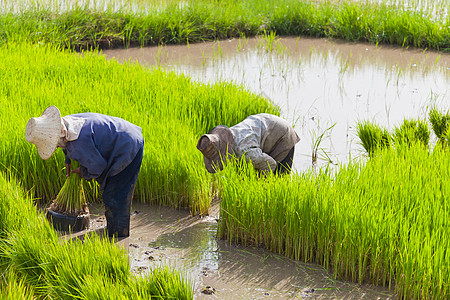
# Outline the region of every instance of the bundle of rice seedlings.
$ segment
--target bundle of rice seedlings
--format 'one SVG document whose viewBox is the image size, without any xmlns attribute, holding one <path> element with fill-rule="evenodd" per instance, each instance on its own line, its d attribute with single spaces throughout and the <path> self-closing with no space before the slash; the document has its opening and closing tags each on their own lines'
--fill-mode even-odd
<svg viewBox="0 0 450 300">
<path fill-rule="evenodd" d="M 49 208 L 51 211 L 67 215 L 76 216 L 89 213 L 88 209 L 85 196 L 82 179 L 78 174 L 71 173 L 67 178 L 56 198 L 52 203 Z M 78 167 L 78 163 L 71 162 L 74 168 Z"/>
<path fill-rule="evenodd" d="M 390 133 L 386 130 L 375 124 L 366 121 L 362 122 L 357 122 L 357 134 L 361 141 L 361 145 L 362 145 L 369 155 L 369 157 L 373 157 L 376 151 L 382 149 L 391 147 L 391 143 L 392 139 Z"/>
<path fill-rule="evenodd" d="M 405 145 L 410 146 L 414 143 L 418 143 L 428 147 L 431 133 L 427 123 L 422 120 L 409 120 L 405 119 L 400 127 L 396 127 L 394 133 L 395 131 L 395 142 L 399 145 Z"/>
<path fill-rule="evenodd" d="M 442 144 L 443 145 L 449 145 L 448 133 L 450 125 L 450 115 L 449 111 L 445 112 L 445 113 L 438 111 L 436 107 L 434 107 L 430 110 L 429 115 L 429 120 L 431 124 L 432 129 L 437 137 L 438 139 L 438 143 Z"/>
</svg>

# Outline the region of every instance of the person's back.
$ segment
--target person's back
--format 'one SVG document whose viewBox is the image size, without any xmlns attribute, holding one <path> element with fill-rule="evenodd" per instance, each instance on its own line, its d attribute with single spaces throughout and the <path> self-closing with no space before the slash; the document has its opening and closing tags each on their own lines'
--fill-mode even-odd
<svg viewBox="0 0 450 300">
<path fill-rule="evenodd" d="M 225 149 L 231 150 L 239 157 L 245 156 L 247 161 L 251 161 L 254 167 L 259 170 L 280 173 L 290 172 L 292 165 L 295 144 L 300 140 L 297 134 L 291 125 L 283 119 L 277 116 L 264 113 L 249 116 L 241 122 L 229 128 L 222 125 L 214 127 L 208 134 L 203 135 L 199 140 L 197 147 L 204 155 L 205 166 L 209 172 L 214 173 L 212 165 L 216 164 L 222 169 L 220 157 L 226 157 L 226 153 Z"/>
<path fill-rule="evenodd" d="M 71 159 L 78 161 L 83 166 L 89 166 L 89 169 L 82 168 L 82 177 L 89 180 L 96 178 L 102 190 L 104 186 L 104 179 L 110 176 L 114 176 L 120 172 L 132 161 L 143 144 L 143 139 L 140 127 L 120 118 L 96 113 L 80 113 L 63 117 L 63 121 L 66 117 L 81 118 L 85 120 L 77 139 L 72 141 L 67 142 L 65 149 L 66 156 Z"/>
</svg>

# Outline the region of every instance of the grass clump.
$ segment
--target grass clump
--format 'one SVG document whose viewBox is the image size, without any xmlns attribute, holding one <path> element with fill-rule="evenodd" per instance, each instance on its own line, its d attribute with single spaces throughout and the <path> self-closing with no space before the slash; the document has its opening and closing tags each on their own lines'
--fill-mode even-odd
<svg viewBox="0 0 450 300">
<path fill-rule="evenodd" d="M 430 130 L 427 123 L 421 120 L 407 120 L 405 119 L 402 124 L 394 129 L 395 136 L 395 140 L 396 144 L 400 145 L 405 144 L 409 146 L 413 143 L 418 143 L 426 147 L 428 146 L 430 139 Z"/>
<path fill-rule="evenodd" d="M 357 129 L 357 134 L 361 142 L 361 144 L 368 153 L 369 157 L 373 157 L 377 151 L 386 148 L 390 148 L 392 145 L 392 138 L 390 133 L 386 129 L 382 128 L 378 125 L 367 121 L 358 122 L 356 127 Z"/>
<path fill-rule="evenodd" d="M 82 178 L 77 174 L 71 173 L 67 178 L 56 198 L 48 208 L 55 212 L 73 216 L 77 216 L 79 215 L 88 213 L 88 209 L 85 196 L 83 182 Z M 72 162 L 73 168 L 75 168 L 80 164 L 76 162 Z"/>
<path fill-rule="evenodd" d="M 429 113 L 429 120 L 431 124 L 432 129 L 438 139 L 438 143 L 443 145 L 448 146 L 450 142 L 449 137 L 450 119 L 450 115 L 449 111 L 444 112 L 440 111 L 435 107 L 432 107 Z"/>
<path fill-rule="evenodd" d="M 426 121 L 420 120 L 410 120 L 404 119 L 401 125 L 394 128 L 393 133 L 391 133 L 386 129 L 376 124 L 367 121 L 359 122 L 357 124 L 357 133 L 361 144 L 367 152 L 370 158 L 372 158 L 379 152 L 384 149 L 394 148 L 401 149 L 400 146 L 405 145 L 410 147 L 414 144 L 417 143 L 425 147 L 429 147 L 431 132 Z"/>
</svg>

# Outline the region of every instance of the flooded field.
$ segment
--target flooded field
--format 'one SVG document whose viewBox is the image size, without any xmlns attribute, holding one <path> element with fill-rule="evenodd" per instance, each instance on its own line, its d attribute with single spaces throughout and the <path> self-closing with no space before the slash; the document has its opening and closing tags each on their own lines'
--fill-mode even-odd
<svg viewBox="0 0 450 300">
<path fill-rule="evenodd" d="M 196 80 L 207 83 L 213 83 L 221 80 L 233 82 L 269 99 L 281 107 L 281 116 L 292 123 L 302 140 L 297 144 L 294 162 L 294 170 L 301 171 L 312 169 L 312 153 L 315 145 L 319 155 L 318 167 L 330 166 L 337 167 L 354 159 L 365 159 L 365 154 L 356 134 L 355 126 L 358 121 L 369 120 L 391 130 L 406 118 L 426 119 L 429 107 L 436 106 L 446 110 L 450 108 L 450 55 L 426 51 L 411 50 L 363 44 L 348 44 L 327 40 L 285 38 L 269 40 L 256 38 L 224 41 L 183 46 L 172 46 L 102 51 L 108 59 L 116 59 L 121 62 L 134 61 L 149 67 L 157 66 L 186 74 Z M 131 263 L 135 272 L 142 272 L 159 263 L 168 264 L 184 270 L 195 284 L 196 298 L 215 299 L 283 299 L 287 298 L 314 299 L 394 299 L 396 294 L 386 288 L 369 285 L 360 285 L 332 279 L 332 275 L 319 266 L 294 261 L 260 249 L 235 247 L 215 238 L 219 205 L 215 203 L 210 217 L 202 219 L 194 218 L 183 212 L 137 204 L 136 213 L 132 220 L 132 236 L 119 242 L 129 249 Z M 100 218 L 93 221 L 94 229 L 105 221 Z M 323 134 L 323 139 L 316 143 Z"/>
<path fill-rule="evenodd" d="M 356 135 L 355 126 L 358 120 L 368 120 L 391 129 L 399 125 L 404 118 L 415 118 L 426 119 L 428 108 L 433 105 L 446 109 L 450 108 L 450 55 L 420 50 L 411 50 L 364 44 L 350 44 L 321 39 L 285 38 L 271 40 L 257 39 L 240 39 L 183 46 L 173 46 L 141 48 L 133 48 L 125 50 L 109 50 L 102 52 L 106 57 L 120 61 L 136 61 L 145 66 L 158 66 L 189 75 L 195 80 L 211 83 L 221 80 L 230 81 L 243 86 L 255 93 L 263 95 L 281 107 L 281 116 L 294 124 L 297 131 L 302 140 L 297 144 L 293 167 L 297 170 L 306 170 L 311 168 L 313 146 L 320 136 L 324 134 L 322 141 L 319 145 L 319 166 L 344 164 L 353 159 L 358 159 L 365 154 Z"/>
</svg>

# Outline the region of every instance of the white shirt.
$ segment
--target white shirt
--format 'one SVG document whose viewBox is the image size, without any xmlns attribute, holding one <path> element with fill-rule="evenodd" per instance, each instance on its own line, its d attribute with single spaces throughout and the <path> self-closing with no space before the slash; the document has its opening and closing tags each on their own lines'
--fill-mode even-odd
<svg viewBox="0 0 450 300">
<path fill-rule="evenodd" d="M 270 171 L 275 171 L 278 162 L 282 161 L 286 157 L 290 151 L 300 139 L 292 126 L 286 120 L 274 115 L 264 113 L 250 116 L 241 122 L 230 128 L 233 134 L 235 143 L 235 152 L 238 157 L 245 155 L 246 161 L 251 161 L 253 165 L 256 169 Z"/>
</svg>

